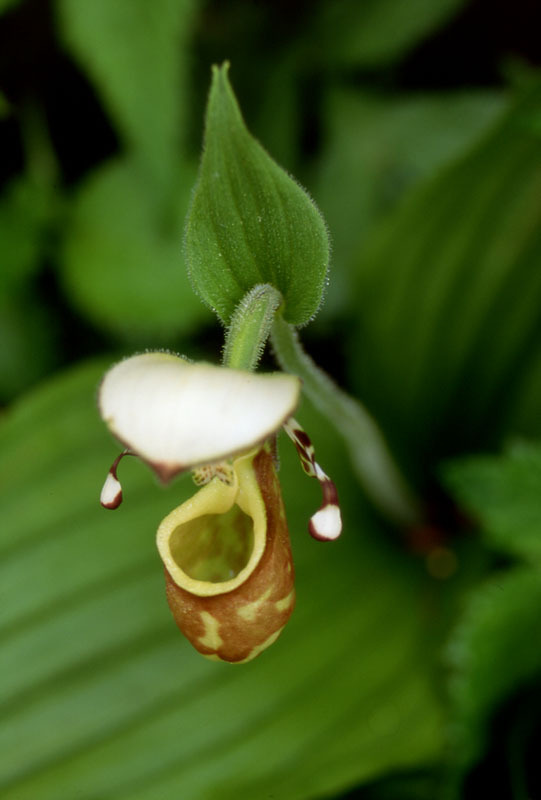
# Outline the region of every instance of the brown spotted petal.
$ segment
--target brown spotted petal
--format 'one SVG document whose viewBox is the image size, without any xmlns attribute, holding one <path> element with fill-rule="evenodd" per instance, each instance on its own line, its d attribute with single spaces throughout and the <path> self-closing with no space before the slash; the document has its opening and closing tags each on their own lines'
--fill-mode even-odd
<svg viewBox="0 0 541 800">
<path fill-rule="evenodd" d="M 295 600 L 293 567 L 286 518 L 272 456 L 266 447 L 238 458 L 234 463 L 234 480 L 228 484 L 215 477 L 189 500 L 166 517 L 158 528 L 157 545 L 165 567 L 167 599 L 178 626 L 199 652 L 211 659 L 239 663 L 251 660 L 277 639 L 292 612 Z"/>
</svg>

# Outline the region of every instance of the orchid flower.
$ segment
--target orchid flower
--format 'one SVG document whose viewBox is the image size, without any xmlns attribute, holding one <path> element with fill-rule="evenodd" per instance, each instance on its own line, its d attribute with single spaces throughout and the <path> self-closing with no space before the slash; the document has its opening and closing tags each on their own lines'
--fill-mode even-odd
<svg viewBox="0 0 541 800">
<path fill-rule="evenodd" d="M 172 511 L 158 526 L 157 547 L 165 569 L 167 599 L 177 624 L 198 651 L 212 659 L 239 663 L 251 660 L 277 639 L 293 610 L 295 600 L 294 575 L 288 530 L 274 459 L 274 438 L 282 426 L 297 447 L 305 473 L 317 478 L 323 489 L 323 505 L 310 519 L 309 530 L 317 540 L 336 539 L 342 528 L 335 485 L 316 462 L 309 438 L 292 416 L 300 399 L 301 379 L 283 373 L 259 374 L 187 360 L 168 353 L 152 352 L 130 357 L 109 369 L 99 389 L 99 411 L 112 433 L 126 447 L 112 465 L 102 490 L 101 503 L 106 508 L 117 509 L 123 498 L 117 470 L 123 455 L 135 455 L 148 464 L 164 484 L 183 471 L 192 470 L 198 489 L 193 497 Z"/>
</svg>

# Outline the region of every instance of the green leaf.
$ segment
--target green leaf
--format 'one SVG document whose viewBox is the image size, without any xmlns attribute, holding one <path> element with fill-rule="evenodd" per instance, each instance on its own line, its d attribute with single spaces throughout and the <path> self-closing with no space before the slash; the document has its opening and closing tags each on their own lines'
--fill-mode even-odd
<svg viewBox="0 0 541 800">
<path fill-rule="evenodd" d="M 541 583 L 539 570 L 523 568 L 497 575 L 476 591 L 470 599 L 462 620 L 451 639 L 447 654 L 451 673 L 450 682 L 452 751 L 451 756 L 459 776 L 478 758 L 489 732 L 489 719 L 499 703 L 519 690 L 522 685 L 541 676 L 541 651 L 536 645 L 541 636 Z"/>
<path fill-rule="evenodd" d="M 541 566 L 541 445 L 525 444 L 516 444 L 502 456 L 478 456 L 466 458 L 446 465 L 443 471 L 444 480 L 462 508 L 475 517 L 487 542 L 501 551 L 530 560 Z"/>
<path fill-rule="evenodd" d="M 346 67 L 375 67 L 400 58 L 410 49 L 435 29 L 441 26 L 464 4 L 464 0 L 406 0 L 362 0 L 334 0 L 330 3 L 322 3 L 315 21 L 315 33 L 321 40 L 321 52 L 326 61 Z"/>
<path fill-rule="evenodd" d="M 185 246 L 192 283 L 204 301 L 227 323 L 243 296 L 258 283 L 268 283 L 278 289 L 285 298 L 284 317 L 292 324 L 306 324 L 318 309 L 323 295 L 329 257 L 329 243 L 323 219 L 305 191 L 275 163 L 246 129 L 227 76 L 228 64 L 214 70 L 206 117 L 205 145 L 200 172 L 187 222 Z"/>
<path fill-rule="evenodd" d="M 357 264 L 362 263 L 359 256 L 375 225 L 395 210 L 399 202 L 416 186 L 434 175 L 451 160 L 458 157 L 493 124 L 505 105 L 503 93 L 484 90 L 426 94 L 384 96 L 347 89 L 329 91 L 325 99 L 324 117 L 327 122 L 323 149 L 319 162 L 316 190 L 320 205 L 332 233 L 333 277 L 329 287 L 323 314 L 328 315 L 350 304 Z"/>
<path fill-rule="evenodd" d="M 60 33 L 67 47 L 95 83 L 124 141 L 143 160 L 148 172 L 162 185 L 167 182 L 171 164 L 175 162 L 189 118 L 187 80 L 188 44 L 194 23 L 196 0 L 115 0 L 92 0 L 91 4 L 83 0 L 57 0 Z"/>
<path fill-rule="evenodd" d="M 21 0 L 0 0 L 0 14 L 2 14 L 21 3 Z"/>
<path fill-rule="evenodd" d="M 502 456 L 471 457 L 446 464 L 442 470 L 444 481 L 462 508 L 478 521 L 482 537 L 488 545 L 503 553 L 526 559 L 535 565 L 535 569 L 521 567 L 496 575 L 472 594 L 462 619 L 452 637 L 448 650 L 448 660 L 452 669 L 451 684 L 453 749 L 450 763 L 458 787 L 462 776 L 479 757 L 489 736 L 491 719 L 498 705 L 511 698 L 526 684 L 541 677 L 541 657 L 535 644 L 541 634 L 539 611 L 541 600 L 540 566 L 541 562 L 541 446 L 521 443 L 513 446 Z"/>
<path fill-rule="evenodd" d="M 48 239 L 48 229 L 59 206 L 60 198 L 29 175 L 24 175 L 9 184 L 0 200 L 0 232 L 1 254 L 0 279 L 0 341 L 5 344 L 0 350 L 0 403 L 6 402 L 51 370 L 55 362 L 54 350 L 56 327 L 52 313 L 34 295 L 34 277 L 43 265 Z"/>
<path fill-rule="evenodd" d="M 0 272 L 0 291 L 5 292 L 18 290 L 26 284 L 29 278 L 33 276 L 39 268 L 43 247 L 44 231 L 51 217 L 51 209 L 53 202 L 52 196 L 27 175 L 11 182 L 0 199 L 0 240 L 2 247 L 2 268 Z"/>
<path fill-rule="evenodd" d="M 153 540 L 160 519 L 195 490 L 187 476 L 164 490 L 156 484 L 149 470 L 134 458 L 121 465 L 125 503 L 115 513 L 99 508 L 98 491 L 116 451 L 95 411 L 95 391 L 105 364 L 86 364 L 56 379 L 19 404 L 0 426 L 0 503 L 2 507 L 0 582 L 3 591 L 0 650 L 2 662 L 2 707 L 0 715 L 1 785 L 6 795 L 22 800 L 67 800 L 80 795 L 135 800 L 218 797 L 222 800 L 251 800 L 272 794 L 285 800 L 326 795 L 386 772 L 430 763 L 439 755 L 442 742 L 441 713 L 433 681 L 433 633 L 425 612 L 429 579 L 400 552 L 387 546 L 385 537 L 365 513 L 345 465 L 345 457 L 319 418 L 305 406 L 300 417 L 304 425 L 317 431 L 318 458 L 338 482 L 347 523 L 342 541 L 326 547 L 307 536 L 307 519 L 320 502 L 317 484 L 304 475 L 292 447 L 283 441 L 281 477 L 292 532 L 297 574 L 298 607 L 279 641 L 256 661 L 238 668 L 206 661 L 194 652 L 177 630 L 165 603 L 162 569 Z"/>
<path fill-rule="evenodd" d="M 521 96 L 493 131 L 467 155 L 413 194 L 382 224 L 363 253 L 356 310 L 359 325 L 353 376 L 369 407 L 373 408 L 409 466 L 425 471 L 435 458 L 497 442 L 501 433 L 513 428 L 512 411 L 521 382 L 537 364 L 540 351 L 541 255 L 540 195 L 541 191 L 541 141 L 534 124 L 541 96 L 538 84 Z"/>
<path fill-rule="evenodd" d="M 0 404 L 4 404 L 51 371 L 58 361 L 55 352 L 58 332 L 55 319 L 49 309 L 38 302 L 29 290 L 5 293 L 0 290 L 0 341 L 9 345 L 0 348 Z"/>
<path fill-rule="evenodd" d="M 11 111 L 11 107 L 7 99 L 4 94 L 0 91 L 0 119 L 3 119 L 9 116 Z M 0 13 L 2 13 L 2 10 L 0 6 Z"/>
<path fill-rule="evenodd" d="M 189 166 L 184 167 L 176 194 L 175 224 L 168 225 L 147 190 L 141 175 L 132 162 L 125 160 L 109 163 L 96 172 L 81 186 L 75 199 L 64 245 L 61 266 L 64 287 L 75 305 L 98 326 L 122 338 L 148 346 L 151 342 L 167 344 L 173 336 L 193 330 L 205 316 L 205 311 L 190 287 L 181 251 L 181 225 L 189 200 L 189 189 L 193 173 Z"/>
<path fill-rule="evenodd" d="M 257 88 L 252 85 L 252 89 L 256 89 L 257 103 L 249 102 L 247 106 L 251 111 L 252 129 L 256 139 L 264 140 L 266 148 L 278 163 L 292 165 L 299 163 L 302 146 L 302 127 L 305 110 L 302 104 L 302 82 L 298 60 L 299 46 L 298 38 L 294 36 L 291 48 L 278 53 L 273 50 L 269 55 L 270 59 L 268 63 L 260 57 Z M 242 72 L 249 73 L 239 62 L 237 74 L 241 78 Z M 254 58 L 249 54 L 244 56 L 249 64 Z M 254 46 L 259 47 L 257 37 L 254 36 Z M 239 59 L 235 53 L 235 66 Z M 274 11 L 269 7 L 268 14 Z"/>
</svg>

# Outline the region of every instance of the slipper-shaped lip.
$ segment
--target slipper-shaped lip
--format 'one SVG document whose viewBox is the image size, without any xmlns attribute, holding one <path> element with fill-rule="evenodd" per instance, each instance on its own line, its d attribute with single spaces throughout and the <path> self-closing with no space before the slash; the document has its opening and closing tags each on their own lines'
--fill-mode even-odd
<svg viewBox="0 0 541 800">
<path fill-rule="evenodd" d="M 98 401 L 100 413 L 113 435 L 127 448 L 149 464 L 164 482 L 183 471 L 198 466 L 217 462 L 248 450 L 264 441 L 278 430 L 297 408 L 302 383 L 299 378 L 282 373 L 258 374 L 202 363 L 192 363 L 178 356 L 162 352 L 150 352 L 129 357 L 115 365 L 106 373 L 99 388 Z"/>
</svg>

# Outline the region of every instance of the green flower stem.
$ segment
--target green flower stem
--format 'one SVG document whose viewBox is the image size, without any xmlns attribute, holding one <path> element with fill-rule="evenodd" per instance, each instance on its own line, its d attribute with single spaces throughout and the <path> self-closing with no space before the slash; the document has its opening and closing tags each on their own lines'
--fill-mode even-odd
<svg viewBox="0 0 541 800">
<path fill-rule="evenodd" d="M 418 524 L 422 519 L 421 507 L 395 463 L 378 425 L 363 406 L 340 389 L 313 361 L 304 351 L 300 343 L 296 330 L 277 315 L 272 328 L 271 339 L 276 358 L 283 369 L 302 378 L 306 393 L 312 402 L 333 424 L 345 441 L 359 481 L 374 504 L 393 522 L 408 526 Z"/>
<path fill-rule="evenodd" d="M 257 365 L 270 333 L 275 313 L 282 303 L 282 294 L 269 284 L 258 284 L 246 294 L 236 308 L 227 331 L 223 355 L 223 364 L 228 367 L 252 371 Z"/>
</svg>

